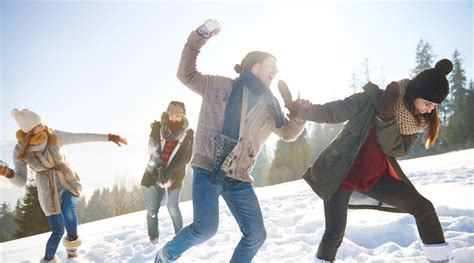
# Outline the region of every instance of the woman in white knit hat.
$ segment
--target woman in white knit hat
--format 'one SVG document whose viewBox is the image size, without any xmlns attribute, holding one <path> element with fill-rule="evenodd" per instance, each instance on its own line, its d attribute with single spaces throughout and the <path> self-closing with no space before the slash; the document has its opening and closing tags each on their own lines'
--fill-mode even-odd
<svg viewBox="0 0 474 263">
<path fill-rule="evenodd" d="M 41 116 L 28 109 L 13 109 L 11 114 L 20 127 L 16 134 L 18 142 L 14 149 L 14 170 L 5 165 L 0 165 L 0 174 L 10 179 L 10 182 L 17 186 L 21 187 L 25 185 L 27 180 L 27 166 L 35 172 L 38 191 L 38 198 L 42 209 L 48 219 L 52 233 L 46 245 L 45 254 L 40 262 L 58 262 L 55 254 L 64 232 L 65 227 L 67 235 L 62 241 L 67 251 L 68 257 L 77 257 L 77 249 L 81 243 L 77 233 L 77 218 L 76 207 L 82 188 L 78 174 L 72 169 L 61 149 L 62 145 L 89 142 L 112 141 L 118 145 L 127 144 L 127 140 L 118 135 L 110 134 L 70 133 L 51 129 L 44 125 Z"/>
</svg>

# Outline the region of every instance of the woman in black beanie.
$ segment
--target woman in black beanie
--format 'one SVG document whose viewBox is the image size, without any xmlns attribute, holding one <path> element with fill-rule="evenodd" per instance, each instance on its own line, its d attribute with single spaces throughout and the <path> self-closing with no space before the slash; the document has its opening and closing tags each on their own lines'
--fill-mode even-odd
<svg viewBox="0 0 474 263">
<path fill-rule="evenodd" d="M 439 130 L 438 113 L 436 107 L 448 96 L 449 86 L 446 76 L 452 69 L 452 63 L 446 59 L 438 61 L 435 67 L 424 71 L 411 80 L 407 79 L 390 83 L 384 92 L 370 82 L 364 86 L 364 92 L 355 94 L 343 100 L 330 102 L 322 105 L 311 105 L 306 101 L 296 101 L 289 105 L 290 111 L 299 119 L 323 123 L 337 123 L 348 121 L 340 133 L 322 152 L 312 167 L 307 170 L 303 177 L 312 188 L 324 201 L 325 223 L 325 231 L 315 257 L 315 262 L 329 262 L 335 260 L 337 251 L 342 242 L 347 221 L 347 208 L 369 208 L 394 212 L 407 212 L 414 216 L 425 255 L 430 262 L 448 262 L 452 257 L 452 253 L 445 239 L 439 220 L 432 203 L 419 193 L 401 169 L 395 158 L 407 154 L 417 138 L 417 134 L 426 128 L 425 144 L 427 148 L 434 144 Z"/>
</svg>

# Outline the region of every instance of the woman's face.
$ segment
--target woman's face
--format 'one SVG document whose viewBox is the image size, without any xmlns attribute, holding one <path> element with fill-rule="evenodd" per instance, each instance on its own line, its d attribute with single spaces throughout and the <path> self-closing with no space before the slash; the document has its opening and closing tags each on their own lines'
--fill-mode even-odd
<svg viewBox="0 0 474 263">
<path fill-rule="evenodd" d="M 422 98 L 416 98 L 414 102 L 415 110 L 415 115 L 421 114 L 430 113 L 435 109 L 438 104 L 435 103 L 424 99 Z"/>
<path fill-rule="evenodd" d="M 33 135 L 35 135 L 39 133 L 40 133 L 46 129 L 44 128 L 46 128 L 44 124 L 40 124 L 36 126 L 33 129 Z"/>
</svg>

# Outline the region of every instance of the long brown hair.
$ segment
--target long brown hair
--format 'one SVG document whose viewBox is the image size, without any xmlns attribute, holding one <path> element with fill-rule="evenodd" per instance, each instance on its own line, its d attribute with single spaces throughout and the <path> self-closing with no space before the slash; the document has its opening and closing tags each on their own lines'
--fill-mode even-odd
<svg viewBox="0 0 474 263">
<path fill-rule="evenodd" d="M 430 113 L 426 113 L 422 116 L 427 120 L 428 124 L 428 129 L 425 133 L 424 140 L 425 148 L 429 148 L 434 145 L 434 144 L 439 133 L 440 125 L 437 108 L 434 108 Z M 415 112 L 414 101 L 417 98 L 408 92 L 405 94 L 404 101 L 405 105 L 410 112 L 413 113 Z M 412 82 L 410 80 L 409 86 Z M 418 121 L 420 120 L 416 118 L 414 118 Z"/>
</svg>

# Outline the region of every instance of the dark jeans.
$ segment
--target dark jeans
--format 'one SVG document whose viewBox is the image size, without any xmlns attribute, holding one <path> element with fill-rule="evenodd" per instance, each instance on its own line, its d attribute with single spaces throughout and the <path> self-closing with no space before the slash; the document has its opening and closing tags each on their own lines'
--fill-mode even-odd
<svg viewBox="0 0 474 263">
<path fill-rule="evenodd" d="M 51 235 L 46 245 L 44 260 L 51 260 L 53 259 L 59 244 L 66 228 L 67 235 L 70 240 L 74 240 L 77 239 L 77 230 L 78 220 L 76 208 L 77 203 L 80 198 L 67 191 L 65 191 L 62 196 L 61 201 L 61 214 L 57 214 L 51 215 L 47 217 L 52 231 Z"/>
<path fill-rule="evenodd" d="M 418 193 L 414 188 L 389 176 L 384 176 L 369 190 L 362 193 L 385 203 L 401 209 L 409 213 L 415 217 L 416 223 L 421 240 L 425 244 L 440 244 L 445 242 L 443 232 L 437 215 L 431 202 Z M 325 232 L 319 246 L 316 257 L 329 261 L 335 260 L 337 251 L 343 240 L 347 219 L 347 213 L 349 200 L 352 192 L 346 192 L 338 191 L 331 200 L 324 202 L 325 218 Z"/>
<path fill-rule="evenodd" d="M 213 177 L 209 171 L 198 168 L 193 168 L 193 223 L 184 228 L 169 242 L 164 247 L 165 252 L 173 260 L 177 259 L 184 252 L 191 247 L 204 242 L 214 236 L 217 231 L 219 223 L 219 195 L 223 198 L 237 222 L 242 233 L 242 238 L 235 249 L 230 262 L 250 262 L 264 242 L 266 238 L 266 234 L 261 211 L 258 200 L 253 187 L 250 183 L 237 180 L 224 176 Z"/>
</svg>

